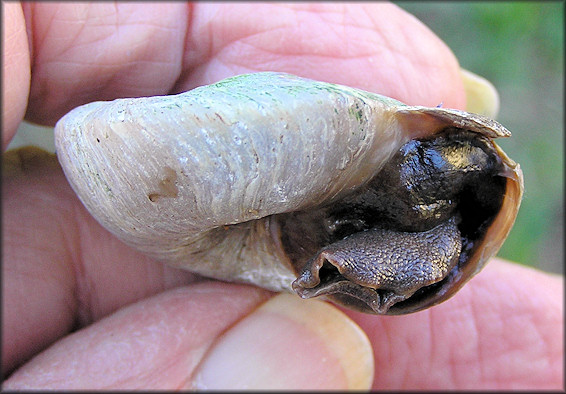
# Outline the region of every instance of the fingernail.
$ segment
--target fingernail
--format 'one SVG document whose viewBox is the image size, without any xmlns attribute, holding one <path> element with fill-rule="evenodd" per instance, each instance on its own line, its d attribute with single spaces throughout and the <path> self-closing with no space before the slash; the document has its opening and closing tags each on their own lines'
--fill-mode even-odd
<svg viewBox="0 0 566 394">
<path fill-rule="evenodd" d="M 250 389 L 278 389 L 282 390 L 311 389 L 367 390 L 372 386 L 374 365 L 372 348 L 366 335 L 355 323 L 339 310 L 324 302 L 313 300 L 303 300 L 291 294 L 281 294 L 272 298 L 225 333 L 209 351 L 193 375 L 191 389 L 203 390 Z"/>
<path fill-rule="evenodd" d="M 466 110 L 469 112 L 485 115 L 491 118 L 495 118 L 499 111 L 499 95 L 493 84 L 486 79 L 465 69 L 461 69 L 462 78 L 466 92 L 467 103 Z"/>
</svg>

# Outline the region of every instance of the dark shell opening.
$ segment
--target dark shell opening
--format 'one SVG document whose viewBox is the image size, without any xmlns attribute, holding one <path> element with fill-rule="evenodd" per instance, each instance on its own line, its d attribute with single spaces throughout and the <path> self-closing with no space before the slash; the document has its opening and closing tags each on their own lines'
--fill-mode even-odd
<svg viewBox="0 0 566 394">
<path fill-rule="evenodd" d="M 314 210 L 277 215 L 282 244 L 299 277 L 294 286 L 296 291 L 305 298 L 323 295 L 338 303 L 364 312 L 384 314 L 404 314 L 420 310 L 446 300 L 460 288 L 466 280 L 476 272 L 475 262 L 469 258 L 482 243 L 489 227 L 500 210 L 507 185 L 503 163 L 490 139 L 474 132 L 453 128 L 449 128 L 429 138 L 412 140 L 405 144 L 376 176 L 365 185 L 341 200 Z M 381 303 L 394 289 L 378 286 L 374 288 L 365 287 L 345 278 L 334 265 L 327 262 L 318 267 L 313 267 L 313 260 L 323 248 L 354 234 L 376 228 L 407 232 L 421 232 L 429 230 L 453 217 L 457 218 L 462 247 L 456 264 L 440 279 L 434 283 L 423 285 L 405 299 L 399 300 L 386 308 Z M 402 285 L 406 279 L 399 279 L 398 283 Z"/>
</svg>

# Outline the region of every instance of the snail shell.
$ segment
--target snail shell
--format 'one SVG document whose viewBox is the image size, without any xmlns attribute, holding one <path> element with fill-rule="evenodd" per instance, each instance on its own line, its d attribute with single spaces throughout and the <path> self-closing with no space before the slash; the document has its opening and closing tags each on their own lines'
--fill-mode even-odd
<svg viewBox="0 0 566 394">
<path fill-rule="evenodd" d="M 296 292 L 303 297 L 322 296 L 354 309 L 376 314 L 403 314 L 427 308 L 450 297 L 499 250 L 515 219 L 523 192 L 522 171 L 491 139 L 511 135 L 504 127 L 491 119 L 457 110 L 409 106 L 387 97 L 347 87 L 300 78 L 284 73 L 257 73 L 237 76 L 177 95 L 95 102 L 73 109 L 55 125 L 56 153 L 70 183 L 88 210 L 101 224 L 127 244 L 165 263 L 217 279 L 250 283 L 272 290 Z"/>
</svg>

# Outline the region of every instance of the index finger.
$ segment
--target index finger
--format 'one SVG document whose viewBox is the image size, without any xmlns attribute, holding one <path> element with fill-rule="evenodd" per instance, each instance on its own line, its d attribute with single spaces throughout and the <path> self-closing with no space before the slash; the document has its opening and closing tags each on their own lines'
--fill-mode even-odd
<svg viewBox="0 0 566 394">
<path fill-rule="evenodd" d="M 311 78 L 353 86 L 391 96 L 407 103 L 434 106 L 442 102 L 449 107 L 463 108 L 464 96 L 458 64 L 451 52 L 438 38 L 416 19 L 394 5 L 388 4 L 199 4 L 119 4 L 99 3 L 87 4 L 26 3 L 24 8 L 30 31 L 34 64 L 27 117 L 34 122 L 51 125 L 70 109 L 90 101 L 178 92 L 244 72 L 270 70 L 288 72 Z"/>
</svg>

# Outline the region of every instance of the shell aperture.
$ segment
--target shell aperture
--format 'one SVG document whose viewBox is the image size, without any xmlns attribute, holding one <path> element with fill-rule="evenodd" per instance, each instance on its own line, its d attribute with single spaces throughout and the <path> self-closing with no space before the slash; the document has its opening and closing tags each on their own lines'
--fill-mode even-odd
<svg viewBox="0 0 566 394">
<path fill-rule="evenodd" d="M 276 291 L 293 291 L 292 283 L 301 277 L 310 261 L 319 261 L 322 282 L 337 275 L 316 258 L 322 254 L 338 261 L 334 243 L 351 252 L 340 261 L 360 261 L 359 267 L 374 270 L 377 264 L 361 250 L 379 249 L 383 256 L 404 256 L 421 251 L 448 250 L 441 263 L 410 271 L 412 259 L 387 258 L 417 276 L 425 270 L 443 272 L 432 279 L 407 281 L 391 274 L 385 287 L 375 281 L 365 283 L 353 269 L 340 276 L 340 282 L 351 282 L 340 291 L 299 290 L 305 295 L 316 293 L 344 305 L 371 313 L 401 314 L 423 309 L 449 298 L 498 251 L 513 223 L 522 198 L 522 171 L 492 140 L 510 133 L 498 123 L 481 116 L 443 108 L 412 107 L 378 94 L 280 73 L 257 73 L 237 76 L 181 94 L 90 103 L 72 110 L 55 127 L 57 155 L 69 182 L 87 209 L 101 224 L 127 244 L 162 262 L 221 280 L 251 283 Z M 368 243 L 367 234 L 377 235 L 379 241 Z M 368 293 L 380 303 L 368 305 Z M 383 242 L 388 236 L 406 241 Z M 395 253 L 385 249 L 395 244 Z"/>
</svg>

